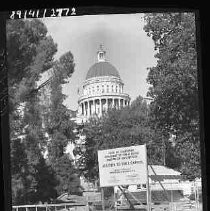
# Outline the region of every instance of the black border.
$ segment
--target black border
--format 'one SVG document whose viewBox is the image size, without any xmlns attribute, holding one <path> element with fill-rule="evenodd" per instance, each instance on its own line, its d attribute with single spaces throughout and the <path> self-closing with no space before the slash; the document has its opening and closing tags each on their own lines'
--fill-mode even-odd
<svg viewBox="0 0 210 211">
<path fill-rule="evenodd" d="M 94 3 L 88 2 L 81 4 L 81 2 L 75 0 L 71 2 L 56 4 L 50 1 L 46 1 L 41 3 L 35 2 L 20 3 L 16 1 L 17 6 L 13 4 L 8 7 L 1 7 L 5 11 L 0 12 L 0 65 L 5 62 L 6 54 L 6 39 L 5 24 L 7 19 L 9 19 L 10 11 L 15 10 L 49 8 L 56 8 L 75 7 L 77 15 L 113 14 L 128 13 L 150 12 L 183 11 L 191 11 L 196 13 L 197 41 L 198 63 L 199 70 L 198 71 L 200 110 L 200 128 L 201 140 L 206 140 L 201 142 L 202 168 L 203 210 L 207 210 L 207 198 L 208 192 L 207 187 L 209 183 L 207 179 L 210 176 L 207 171 L 208 167 L 210 168 L 209 160 L 207 154 L 208 144 L 206 136 L 204 133 L 204 125 L 207 125 L 206 111 L 204 109 L 206 105 L 207 108 L 207 91 L 206 87 L 207 83 L 207 70 L 204 71 L 207 66 L 207 49 L 206 44 L 208 39 L 207 30 L 208 12 L 196 3 L 191 2 L 191 5 L 185 1 L 178 3 L 170 3 L 159 2 L 155 4 L 150 4 L 142 2 L 137 4 L 135 1 L 124 2 L 126 1 L 113 1 L 110 5 L 109 1 L 101 5 L 98 4 L 102 2 Z M 7 74 L 6 63 L 5 65 L 0 67 L 0 76 L 1 122 L 2 142 L 0 143 L 1 151 L 1 156 L 0 171 L 2 175 L 0 185 L 2 188 L 2 198 L 4 202 L 4 210 L 11 210 L 10 203 L 11 205 L 11 185 L 10 174 L 9 135 L 8 106 L 3 105 L 8 103 L 7 86 Z"/>
</svg>

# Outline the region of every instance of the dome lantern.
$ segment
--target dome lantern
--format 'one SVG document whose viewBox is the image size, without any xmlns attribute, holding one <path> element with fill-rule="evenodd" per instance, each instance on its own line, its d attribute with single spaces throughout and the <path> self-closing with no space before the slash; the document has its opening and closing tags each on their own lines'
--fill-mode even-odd
<svg viewBox="0 0 210 211">
<path fill-rule="evenodd" d="M 104 62 L 105 61 L 105 57 L 106 51 L 103 50 L 103 47 L 101 43 L 99 50 L 97 52 L 98 58 L 98 62 Z"/>
</svg>

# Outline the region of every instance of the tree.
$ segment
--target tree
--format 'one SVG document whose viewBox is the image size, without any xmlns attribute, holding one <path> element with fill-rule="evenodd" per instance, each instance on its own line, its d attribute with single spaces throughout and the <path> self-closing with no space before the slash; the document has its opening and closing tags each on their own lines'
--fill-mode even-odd
<svg viewBox="0 0 210 211">
<path fill-rule="evenodd" d="M 73 161 L 69 158 L 67 154 L 63 154 L 65 155 L 59 157 L 55 160 L 53 164 L 51 164 L 53 169 L 55 172 L 56 178 L 58 181 L 57 185 L 56 186 L 57 194 L 60 195 L 63 193 L 68 192 L 68 184 L 70 176 L 74 173 L 75 173 L 74 170 Z"/>
<path fill-rule="evenodd" d="M 177 156 L 181 156 L 182 164 L 180 169 L 182 173 L 193 177 L 200 176 L 200 149 L 199 126 L 199 114 L 198 91 L 197 64 L 195 18 L 193 13 L 149 13 L 145 15 L 145 24 L 144 29 L 148 36 L 153 39 L 156 51 L 157 65 L 154 67 L 149 68 L 149 72 L 147 82 L 152 85 L 147 95 L 154 99 L 152 106 L 152 114 L 159 128 L 162 128 L 166 133 L 176 135 L 176 141 L 175 139 Z M 189 157 L 193 157 L 192 161 Z"/>
<path fill-rule="evenodd" d="M 83 130 L 82 134 L 86 137 L 84 146 L 79 146 L 75 150 L 75 154 L 78 154 L 80 156 L 79 161 L 80 167 L 83 167 L 82 171 L 83 171 L 85 177 L 91 181 L 94 181 L 98 179 L 98 164 L 97 151 L 100 150 L 115 148 L 120 147 L 125 147 L 134 145 L 147 144 L 149 164 L 163 164 L 163 159 L 162 134 L 153 128 L 152 128 L 150 124 L 149 109 L 146 103 L 144 102 L 142 97 L 138 97 L 131 105 L 130 107 L 126 107 L 119 110 L 114 109 L 107 112 L 102 118 L 98 119 L 93 119 L 89 122 L 85 124 Z"/>
<path fill-rule="evenodd" d="M 47 36 L 47 29 L 43 23 L 39 20 L 34 19 L 34 20 L 9 20 L 6 27 L 7 31 L 8 73 L 9 102 L 10 132 L 11 160 L 12 186 L 13 204 L 33 203 L 37 200 L 35 196 L 38 189 L 38 184 L 40 183 L 38 175 L 42 173 L 38 166 L 42 163 L 43 165 L 43 148 L 46 144 L 46 141 L 42 125 L 42 120 L 40 112 L 40 105 L 37 93 L 33 93 L 31 92 L 37 88 L 37 83 L 40 78 L 42 73 L 52 67 L 53 63 L 53 56 L 57 50 L 57 47 L 50 36 Z M 41 194 L 39 200 L 43 200 Z M 44 184 L 43 183 L 43 188 L 47 188 Z M 45 175 L 50 172 L 45 171 Z M 53 185 L 48 187 L 53 189 Z"/>
<path fill-rule="evenodd" d="M 66 152 L 66 148 L 69 143 L 74 141 L 75 135 L 73 131 L 76 124 L 71 120 L 71 112 L 63 103 L 66 97 L 62 92 L 62 86 L 67 83 L 69 78 L 74 71 L 74 63 L 73 56 L 70 51 L 61 56 L 59 60 L 55 62 L 52 70 L 53 74 L 53 78 L 50 84 L 49 88 L 50 96 L 49 105 L 47 105 L 47 113 L 44 114 L 44 118 L 45 126 L 49 139 L 47 149 L 48 147 L 48 156 L 49 162 L 55 172 L 56 177 L 59 182 L 56 187 L 58 194 L 61 194 L 68 191 L 68 187 L 69 179 L 70 175 L 74 173 L 75 170 L 72 159 L 67 156 Z"/>
<path fill-rule="evenodd" d="M 53 64 L 53 56 L 57 50 L 57 45 L 53 41 L 53 39 L 49 36 L 47 36 L 47 29 L 43 23 L 36 19 L 31 20 L 11 20 L 7 22 L 6 31 L 7 29 L 7 50 L 8 54 L 7 58 L 8 64 L 8 78 L 10 102 L 10 111 L 18 107 L 20 103 L 25 101 L 28 96 L 34 88 L 35 84 L 40 78 L 41 74 L 50 68 Z"/>
<path fill-rule="evenodd" d="M 56 198 L 58 194 L 57 193 L 56 186 L 57 186 L 59 181 L 56 178 L 55 173 L 52 167 L 52 166 L 47 165 L 47 164 L 44 158 L 42 157 L 41 157 L 39 162 L 36 166 L 35 168 L 37 173 L 35 174 L 35 178 L 37 182 L 38 180 L 36 187 L 36 191 L 33 196 L 35 202 L 41 201 L 42 203 L 47 202 L 49 203 L 51 200 Z"/>
</svg>

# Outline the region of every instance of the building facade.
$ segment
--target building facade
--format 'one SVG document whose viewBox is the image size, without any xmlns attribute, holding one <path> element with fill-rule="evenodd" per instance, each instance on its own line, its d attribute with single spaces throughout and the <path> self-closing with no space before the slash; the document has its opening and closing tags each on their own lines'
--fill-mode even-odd
<svg viewBox="0 0 210 211">
<path fill-rule="evenodd" d="M 128 94 L 124 93 L 124 84 L 121 78 L 117 69 L 110 63 L 106 60 L 105 56 L 106 52 L 103 49 L 101 45 L 97 53 L 97 57 L 98 61 L 90 67 L 87 73 L 86 78 L 82 86 L 81 94 L 80 94 L 78 102 L 78 112 L 77 117 L 83 122 L 87 121 L 91 117 L 100 117 L 109 109 L 114 107 L 118 109 L 130 104 L 130 98 Z"/>
</svg>

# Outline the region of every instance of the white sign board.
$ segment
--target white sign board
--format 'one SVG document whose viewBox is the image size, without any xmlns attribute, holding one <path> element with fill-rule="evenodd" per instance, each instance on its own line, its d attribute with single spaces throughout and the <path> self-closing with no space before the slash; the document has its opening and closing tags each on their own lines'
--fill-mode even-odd
<svg viewBox="0 0 210 211">
<path fill-rule="evenodd" d="M 105 187 L 122 185 L 143 184 L 147 184 L 147 162 L 146 149 L 146 145 L 138 145 L 140 146 L 135 146 L 119 148 L 98 151 L 99 172 L 100 182 L 100 187 Z"/>
</svg>

